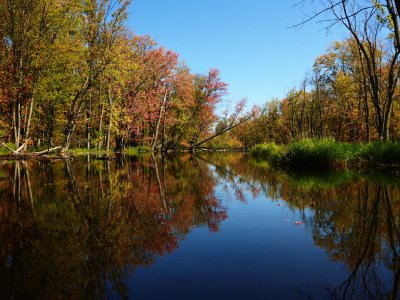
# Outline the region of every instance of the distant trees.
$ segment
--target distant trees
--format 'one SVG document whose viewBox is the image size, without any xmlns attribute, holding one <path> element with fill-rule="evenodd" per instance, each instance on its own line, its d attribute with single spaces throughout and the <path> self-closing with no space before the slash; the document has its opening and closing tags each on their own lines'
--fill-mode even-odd
<svg viewBox="0 0 400 300">
<path fill-rule="evenodd" d="M 362 66 L 361 71 L 366 78 L 366 82 L 372 102 L 372 107 L 375 112 L 376 122 L 379 138 L 389 140 L 389 125 L 392 113 L 393 103 L 400 74 L 399 62 L 400 48 L 400 35 L 397 12 L 395 9 L 394 2 L 390 0 L 382 1 L 371 1 L 371 6 L 362 6 L 356 1 L 345 1 L 343 0 L 332 6 L 331 11 L 337 21 L 344 25 L 351 35 L 358 52 Z"/>
<path fill-rule="evenodd" d="M 284 100 L 274 100 L 266 105 L 265 112 L 244 126 L 240 133 L 242 142 L 249 146 L 266 141 L 275 141 L 279 143 L 286 143 L 296 139 L 307 137 L 317 138 L 330 137 L 343 141 L 393 140 L 400 138 L 399 120 L 400 120 L 399 102 L 400 92 L 399 86 L 400 68 L 400 40 L 399 19 L 400 5 L 398 1 L 387 0 L 383 1 L 375 0 L 362 1 L 352 0 L 329 0 L 308 19 L 303 22 L 306 23 L 316 18 L 324 22 L 329 29 L 339 23 L 349 32 L 349 38 L 341 42 L 336 42 L 322 55 L 315 60 L 312 70 L 300 84 L 299 88 L 290 90 Z"/>
<path fill-rule="evenodd" d="M 365 59 L 362 55 L 355 40 L 351 38 L 341 42 L 336 42 L 322 55 L 316 59 L 311 72 L 301 84 L 299 88 L 290 90 L 285 98 L 281 100 L 273 100 L 266 104 L 264 112 L 244 125 L 242 130 L 233 132 L 240 136 L 243 143 L 250 147 L 257 143 L 268 141 L 274 141 L 280 143 L 287 143 L 293 140 L 309 137 L 313 138 L 332 137 L 340 141 L 366 141 L 384 139 L 394 140 L 400 138 L 399 86 L 398 81 L 400 63 L 386 59 L 392 55 L 389 49 L 376 41 L 375 58 L 373 62 L 375 70 L 372 77 L 368 72 Z M 376 84 L 371 81 L 376 79 Z"/>
</svg>

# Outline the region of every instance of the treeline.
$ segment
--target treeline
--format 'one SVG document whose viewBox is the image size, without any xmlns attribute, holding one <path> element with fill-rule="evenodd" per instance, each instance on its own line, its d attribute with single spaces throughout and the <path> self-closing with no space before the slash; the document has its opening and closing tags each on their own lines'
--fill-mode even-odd
<svg viewBox="0 0 400 300">
<path fill-rule="evenodd" d="M 280 100 L 275 99 L 267 103 L 263 112 L 235 133 L 239 139 L 248 146 L 268 141 L 273 141 L 283 145 L 302 138 L 318 138 L 331 137 L 339 141 L 360 142 L 378 140 L 397 140 L 400 136 L 399 85 L 398 87 L 399 66 L 396 60 L 396 84 L 392 87 L 389 71 L 390 67 L 385 58 L 388 54 L 381 47 L 375 63 L 380 67 L 374 76 L 378 81 L 378 89 L 379 101 L 375 101 L 373 97 L 374 90 L 365 73 L 365 63 L 362 58 L 353 39 L 349 39 L 341 42 L 335 42 L 327 52 L 316 59 L 311 72 L 302 81 L 299 88 L 292 88 L 284 99 Z M 386 115 L 385 119 L 381 120 L 382 114 Z"/>
<path fill-rule="evenodd" d="M 348 32 L 349 38 L 340 42 L 336 42 L 322 55 L 316 59 L 312 67 L 312 71 L 305 75 L 299 86 L 290 90 L 284 100 L 270 100 L 256 118 L 235 132 L 235 138 L 248 147 L 265 142 L 274 142 L 285 144 L 304 138 L 333 138 L 339 141 L 359 142 L 379 140 L 397 140 L 400 136 L 399 84 L 400 68 L 399 58 L 400 52 L 399 9 L 393 1 L 352 1 L 328 1 L 321 11 L 309 19 L 318 18 L 330 28 L 339 22 Z"/>
<path fill-rule="evenodd" d="M 244 102 L 240 101 L 232 113 L 220 118 L 215 113 L 216 107 L 227 91 L 227 84 L 222 81 L 218 70 L 212 69 L 206 74 L 193 74 L 183 62 L 179 61 L 178 54 L 159 46 L 150 36 L 138 36 L 128 30 L 125 24 L 130 0 L 55 0 L 0 0 L 0 143 L 13 142 L 16 148 L 30 146 L 41 148 L 60 146 L 64 149 L 75 147 L 122 150 L 130 146 L 144 146 L 157 150 L 180 149 L 184 148 L 195 149 L 210 139 L 231 129 L 248 118 L 243 112 Z"/>
</svg>

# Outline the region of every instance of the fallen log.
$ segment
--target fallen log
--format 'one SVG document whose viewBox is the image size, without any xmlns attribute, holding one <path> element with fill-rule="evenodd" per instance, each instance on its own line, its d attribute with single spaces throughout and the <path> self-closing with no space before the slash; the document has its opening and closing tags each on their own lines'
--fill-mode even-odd
<svg viewBox="0 0 400 300">
<path fill-rule="evenodd" d="M 36 152 L 29 153 L 31 154 L 40 156 L 43 155 L 49 154 L 55 152 L 60 152 L 62 149 L 62 147 L 55 147 L 47 150 Z"/>
<path fill-rule="evenodd" d="M 16 150 L 12 149 L 3 143 L 0 146 L 0 147 L 4 147 L 11 152 L 9 155 L 1 155 L 0 160 L 26 160 L 33 159 L 48 160 L 67 159 L 71 159 L 68 153 L 64 153 L 62 147 L 56 147 L 49 149 L 41 151 L 35 152 L 27 152 L 23 151 L 24 147 L 25 147 L 26 143 L 25 143 Z M 53 153 L 56 155 L 51 155 Z"/>
<path fill-rule="evenodd" d="M 14 150 L 9 147 L 8 147 L 4 142 L 0 145 L 5 148 L 11 152 L 12 152 L 12 154 L 16 156 L 20 155 L 22 151 L 25 147 L 29 141 L 29 139 L 25 141 L 26 142 L 22 144 L 18 149 Z"/>
<path fill-rule="evenodd" d="M 15 150 L 16 155 L 20 155 L 21 151 L 24 149 L 27 144 L 28 141 L 25 142 L 25 143 L 20 146 L 17 150 Z"/>
</svg>

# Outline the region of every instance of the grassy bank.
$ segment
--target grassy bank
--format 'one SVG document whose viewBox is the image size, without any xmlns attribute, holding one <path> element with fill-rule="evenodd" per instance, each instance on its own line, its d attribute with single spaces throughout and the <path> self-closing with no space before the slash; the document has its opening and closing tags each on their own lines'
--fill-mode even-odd
<svg viewBox="0 0 400 300">
<path fill-rule="evenodd" d="M 68 152 L 74 155 L 85 155 L 89 154 L 100 155 L 113 155 L 115 151 L 111 150 L 109 151 L 103 150 L 99 150 L 95 148 L 88 149 L 84 148 L 71 148 L 67 150 L 69 151 Z M 138 147 L 132 147 L 124 149 L 124 154 L 131 155 L 139 155 L 143 153 L 150 152 L 151 152 L 151 148 L 145 147 L 140 146 Z M 9 150 L 4 147 L 0 147 L 0 156 L 10 155 L 11 154 L 10 150 Z M 46 148 L 29 148 L 28 151 L 29 152 L 39 151 L 46 150 Z M 16 149 L 15 145 L 12 143 L 8 143 L 5 145 L 14 150 Z"/>
<path fill-rule="evenodd" d="M 351 168 L 357 169 L 386 167 L 389 166 L 400 165 L 400 142 L 384 142 L 362 143 L 351 143 L 337 142 L 332 139 L 305 139 L 283 146 L 270 143 L 256 145 L 251 151 L 253 156 L 266 160 L 273 164 L 294 169 L 315 169 L 313 170 Z"/>
<path fill-rule="evenodd" d="M 85 155 L 89 154 L 104 155 L 113 155 L 115 152 L 112 150 L 108 151 L 104 150 L 99 150 L 95 148 L 90 149 L 82 148 L 72 148 L 68 150 L 69 152 L 75 155 Z M 125 148 L 123 153 L 129 155 L 139 155 L 143 153 L 150 152 L 152 152 L 150 148 L 146 147 L 138 146 L 140 147 L 135 147 Z"/>
</svg>

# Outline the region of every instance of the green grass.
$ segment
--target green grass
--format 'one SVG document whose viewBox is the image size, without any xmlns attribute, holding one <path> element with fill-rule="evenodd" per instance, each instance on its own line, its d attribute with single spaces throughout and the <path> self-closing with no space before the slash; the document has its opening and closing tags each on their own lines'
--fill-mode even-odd
<svg viewBox="0 0 400 300">
<path fill-rule="evenodd" d="M 113 150 L 108 151 L 104 150 L 99 150 L 95 148 L 92 148 L 88 150 L 87 148 L 71 148 L 67 150 L 69 151 L 68 152 L 74 155 L 84 155 L 91 154 L 102 155 L 111 154 L 109 155 L 115 154 Z M 151 147 L 139 146 L 137 147 L 126 148 L 124 151 L 125 154 L 130 155 L 140 155 L 143 153 L 147 152 L 151 152 Z M 12 153 L 7 149 L 3 147 L 0 147 L 0 155 L 8 155 Z M 12 149 L 16 149 L 15 145 L 12 143 L 6 143 L 6 145 Z M 47 150 L 44 148 L 42 149 L 30 148 L 29 147 L 28 151 L 34 151 Z"/>
<path fill-rule="evenodd" d="M 6 148 L 1 146 L 0 149 L 0 155 L 8 155 L 12 153 L 7 149 Z M 7 146 L 12 149 L 15 150 L 16 148 L 14 143 L 6 143 Z"/>
<path fill-rule="evenodd" d="M 362 146 L 359 152 L 359 157 L 373 164 L 378 164 L 393 165 L 391 164 L 400 165 L 400 142 L 396 142 L 377 142 L 365 144 Z"/>
<path fill-rule="evenodd" d="M 291 143 L 287 148 L 287 155 L 285 156 L 286 164 L 293 168 L 310 169 L 329 169 L 342 168 L 348 166 L 348 164 L 355 160 L 359 152 L 360 144 L 355 144 L 339 142 L 335 142 L 333 139 L 305 139 Z"/>
<path fill-rule="evenodd" d="M 105 150 L 98 150 L 95 148 L 93 148 L 89 150 L 85 148 L 72 148 L 67 151 L 75 155 L 98 154 L 96 155 L 99 155 L 114 154 L 114 150 L 107 151 Z M 140 147 L 136 147 L 126 148 L 125 147 L 124 154 L 131 155 L 139 155 L 142 153 L 149 152 L 152 150 L 148 147 L 138 146 Z"/>
<path fill-rule="evenodd" d="M 99 155 L 106 154 L 111 154 L 113 153 L 112 149 L 111 151 L 102 150 L 98 150 L 95 148 L 90 149 L 82 148 L 71 148 L 67 151 L 75 155 L 79 155 L 94 154 L 101 154 Z"/>
<path fill-rule="evenodd" d="M 126 148 L 124 151 L 125 154 L 130 155 L 135 155 L 137 156 L 147 152 L 151 152 L 151 148 L 149 147 L 141 146 L 137 146 L 139 147 L 134 147 Z"/>
<path fill-rule="evenodd" d="M 68 150 L 69 152 L 75 155 L 81 155 L 94 154 L 101 155 L 112 154 L 115 152 L 112 150 L 108 151 L 104 150 L 98 150 L 95 148 L 89 150 L 84 148 L 72 148 Z M 151 150 L 150 148 L 142 146 L 138 146 L 140 147 L 134 147 L 126 148 L 124 151 L 125 154 L 130 155 L 139 155 L 146 152 L 150 152 Z"/>
<path fill-rule="evenodd" d="M 252 155 L 262 159 L 264 159 L 274 164 L 279 164 L 285 156 L 287 153 L 286 147 L 278 145 L 272 142 L 273 143 L 259 144 L 254 146 L 251 151 Z"/>
<path fill-rule="evenodd" d="M 256 145 L 251 151 L 253 155 L 259 158 L 264 159 L 274 164 L 288 167 L 292 169 L 307 170 L 320 170 L 350 168 L 369 168 L 384 165 L 400 165 L 400 142 L 384 142 L 362 143 L 353 143 L 337 142 L 333 139 L 305 139 L 297 141 L 285 146 L 280 146 L 273 143 Z"/>
</svg>

